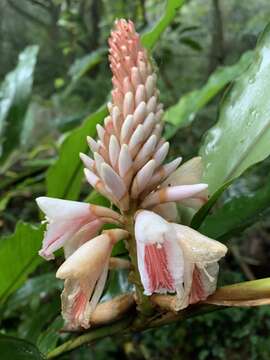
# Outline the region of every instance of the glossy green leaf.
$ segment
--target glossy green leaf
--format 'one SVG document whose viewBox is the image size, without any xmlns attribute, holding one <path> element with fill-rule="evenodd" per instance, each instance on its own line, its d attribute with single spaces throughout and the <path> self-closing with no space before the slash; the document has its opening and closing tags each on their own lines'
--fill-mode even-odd
<svg viewBox="0 0 270 360">
<path fill-rule="evenodd" d="M 43 237 L 43 229 L 32 226 L 28 224 L 19 222 L 16 228 L 15 233 L 9 236 L 3 237 L 0 240 L 0 262 L 1 266 L 0 277 L 0 302 L 2 302 L 13 292 L 20 287 L 27 277 L 36 267 L 42 260 L 38 255 L 38 251 L 41 246 L 41 242 Z"/>
<path fill-rule="evenodd" d="M 20 138 L 24 123 L 24 119 L 28 106 L 32 91 L 33 77 L 37 58 L 38 50 L 38 46 L 28 46 L 19 56 L 18 64 L 15 69 L 7 75 L 0 89 L 0 155 L 1 161 L 4 161 L 11 152 L 16 148 L 20 142 Z"/>
<path fill-rule="evenodd" d="M 27 341 L 13 337 L 8 336 L 0 335 L 0 344 L 1 356 L 1 360 L 40 360 L 45 359 L 36 347 L 31 343 Z"/>
<path fill-rule="evenodd" d="M 225 86 L 239 76 L 244 71 L 245 71 L 250 64 L 254 56 L 253 52 L 248 52 L 243 55 L 237 63 L 233 65 L 219 68 L 211 74 L 206 83 L 201 89 L 195 90 L 181 97 L 178 103 L 168 108 L 165 113 L 164 120 L 174 126 L 167 131 L 166 138 L 170 138 L 176 133 L 179 128 L 190 125 L 195 118 L 197 112 L 213 99 L 219 92 L 223 90 Z"/>
<path fill-rule="evenodd" d="M 233 234 L 238 233 L 255 222 L 260 219 L 264 211 L 270 207 L 270 185 L 269 182 L 266 186 L 248 195 L 238 197 L 231 200 L 224 204 L 224 206 L 216 210 L 214 214 L 207 216 L 200 226 L 199 231 L 208 236 L 216 239 L 220 238 L 224 239 Z"/>
<path fill-rule="evenodd" d="M 73 200 L 77 198 L 80 192 L 80 188 L 83 172 L 83 165 L 79 157 L 80 152 L 88 153 L 88 148 L 86 138 L 87 135 L 94 137 L 96 134 L 96 124 L 102 122 L 107 113 L 107 108 L 104 106 L 88 117 L 79 128 L 77 128 L 68 135 L 61 146 L 58 160 L 50 168 L 47 174 L 46 180 L 47 186 L 47 195 L 53 197 L 65 198 Z"/>
<path fill-rule="evenodd" d="M 270 78 L 270 25 L 268 25 L 258 42 L 255 51 L 255 57 L 250 67 L 237 79 L 225 98 L 221 107 L 218 122 L 208 133 L 200 151 L 203 161 L 205 170 L 204 174 L 203 181 L 209 184 L 209 189 L 212 194 L 215 191 L 226 182 L 239 176 L 250 166 L 266 158 L 270 153 L 270 102 L 269 98 Z"/>
<path fill-rule="evenodd" d="M 143 34 L 141 39 L 143 46 L 147 48 L 148 49 L 152 49 L 159 39 L 162 34 L 170 24 L 173 20 L 176 14 L 178 9 L 184 4 L 184 0 L 167 0 L 167 2 L 165 10 L 163 15 L 161 18 L 154 26 L 151 30 L 144 34 Z"/>
</svg>

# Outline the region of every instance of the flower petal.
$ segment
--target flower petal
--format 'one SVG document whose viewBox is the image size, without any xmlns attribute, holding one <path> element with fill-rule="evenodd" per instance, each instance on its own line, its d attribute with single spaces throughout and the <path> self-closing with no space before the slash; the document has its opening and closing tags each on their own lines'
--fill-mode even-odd
<svg viewBox="0 0 270 360">
<path fill-rule="evenodd" d="M 89 322 L 90 316 L 95 309 L 104 288 L 107 276 L 110 256 L 113 245 L 119 240 L 127 237 L 127 232 L 119 228 L 114 230 L 110 230 L 105 233 L 85 243 L 81 246 L 71 255 L 67 258 L 65 262 L 61 265 L 56 274 L 57 278 L 65 279 L 65 286 L 62 295 L 62 312 L 63 316 L 66 321 L 69 328 L 75 329 L 81 326 L 87 329 L 90 325 Z"/>
<path fill-rule="evenodd" d="M 139 268 L 141 279 L 146 295 L 150 295 L 155 292 L 159 293 L 172 292 L 178 292 L 182 293 L 183 273 L 183 268 L 184 262 L 181 248 L 175 240 L 176 236 L 173 229 L 168 222 L 158 215 L 149 211 L 140 211 L 136 214 L 135 225 L 135 235 L 137 247 L 138 266 Z"/>
<path fill-rule="evenodd" d="M 38 197 L 36 201 L 40 209 L 46 214 L 47 218 L 57 220 L 65 220 L 76 219 L 89 216 L 90 214 L 90 204 L 75 201 L 59 199 L 47 197 Z"/>
<path fill-rule="evenodd" d="M 182 297 L 179 297 L 176 303 L 176 309 L 177 311 L 186 307 L 188 304 L 197 302 L 201 300 L 205 300 L 209 295 L 215 291 L 218 272 L 218 261 L 226 254 L 227 250 L 226 246 L 201 234 L 194 230 L 186 226 L 176 224 L 172 224 L 177 234 L 177 240 L 183 251 L 185 261 L 184 282 L 184 293 Z"/>
<path fill-rule="evenodd" d="M 64 221 L 60 221 L 60 222 L 48 224 L 42 244 L 42 248 L 39 252 L 39 255 L 43 257 L 44 259 L 49 260 L 54 259 L 53 251 L 54 252 L 59 249 L 69 240 L 73 237 L 77 230 L 80 226 L 80 222 L 70 221 L 68 222 Z"/>
<path fill-rule="evenodd" d="M 171 187 L 172 186 L 185 185 L 190 185 L 200 183 L 202 178 L 203 170 L 202 160 L 201 157 L 194 157 L 188 161 L 183 164 L 168 177 L 162 184 L 163 188 L 164 187 L 168 186 L 169 183 Z"/>
<path fill-rule="evenodd" d="M 186 185 L 169 187 L 163 188 L 155 192 L 149 194 L 144 200 L 141 205 L 144 208 L 150 207 L 159 204 L 168 202 L 179 201 L 192 197 L 199 193 L 203 190 L 207 188 L 208 184 L 198 184 L 194 185 Z"/>
</svg>

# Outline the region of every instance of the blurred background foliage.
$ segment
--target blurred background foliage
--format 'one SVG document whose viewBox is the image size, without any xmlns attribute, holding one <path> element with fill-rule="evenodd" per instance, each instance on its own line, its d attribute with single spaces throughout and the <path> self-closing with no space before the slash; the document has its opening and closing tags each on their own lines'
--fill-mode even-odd
<svg viewBox="0 0 270 360">
<path fill-rule="evenodd" d="M 47 353 L 69 336 L 58 331 L 63 325 L 59 313 L 59 295 L 63 285 L 53 275 L 61 260 L 61 256 L 55 263 L 44 263 L 36 255 L 42 236 L 42 228 L 28 224 L 39 223 L 40 217 L 33 199 L 44 194 L 71 199 L 85 199 L 89 194 L 89 188 L 84 182 L 81 188 L 82 175 L 78 152 L 87 150 L 85 135 L 95 133 L 95 125 L 105 117 L 106 110 L 103 104 L 108 101 L 111 84 L 107 56 L 107 39 L 115 18 L 125 17 L 133 20 L 139 32 L 146 33 L 164 13 L 166 2 L 161 0 L 0 0 L 0 184 L 0 228 L 3 236 L 0 242 L 0 284 L 0 334 L 22 338 L 35 344 L 41 353 Z M 253 51 L 258 37 L 270 20 L 270 5 L 268 0 L 245 1 L 229 0 L 189 0 L 181 7 L 154 48 L 152 55 L 158 69 L 161 98 L 165 105 L 166 135 L 172 139 L 171 156 L 180 154 L 187 159 L 197 154 L 205 132 L 217 119 L 220 101 L 231 83 L 247 68 L 253 59 Z M 270 347 L 268 336 L 270 329 L 270 311 L 268 307 L 257 309 L 230 309 L 202 316 L 141 334 L 119 338 L 106 339 L 63 356 L 62 359 L 200 359 L 270 359 Z M 218 236 L 231 235 L 228 245 L 231 251 L 223 265 L 221 284 L 263 277 L 269 275 L 270 245 L 269 190 L 267 186 L 270 162 L 266 160 L 248 171 L 226 191 L 215 206 L 217 213 L 200 225 L 202 229 Z M 255 205 L 243 221 L 247 230 L 242 230 L 242 220 L 235 225 L 227 224 L 227 233 L 219 233 L 215 226 L 224 223 L 224 213 L 218 211 L 225 204 L 225 215 L 237 220 L 239 209 L 231 198 L 250 198 Z M 127 286 L 122 275 L 110 274 L 113 279 L 105 294 L 106 298 L 125 290 Z M 29 343 L 29 354 L 35 355 Z M 256 194 L 256 202 L 251 198 Z"/>
</svg>

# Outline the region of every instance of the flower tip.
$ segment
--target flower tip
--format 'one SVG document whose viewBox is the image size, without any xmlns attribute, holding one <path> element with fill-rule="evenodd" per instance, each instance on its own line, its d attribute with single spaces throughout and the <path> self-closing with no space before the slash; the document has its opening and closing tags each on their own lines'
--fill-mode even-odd
<svg viewBox="0 0 270 360">
<path fill-rule="evenodd" d="M 173 161 L 174 163 L 174 165 L 177 169 L 178 167 L 181 163 L 182 161 L 182 157 L 178 157 Z"/>
<path fill-rule="evenodd" d="M 35 199 L 37 204 L 41 211 L 47 215 L 48 210 L 50 209 L 53 203 L 54 198 L 45 197 L 47 196 L 43 196 Z"/>
<path fill-rule="evenodd" d="M 46 250 L 42 249 L 38 251 L 39 256 L 40 256 L 44 259 L 48 261 L 50 260 L 54 260 L 55 258 L 55 256 L 51 253 L 47 253 Z"/>
<path fill-rule="evenodd" d="M 39 207 L 41 207 L 44 202 L 44 199 L 45 201 L 46 197 L 41 196 L 43 197 L 39 197 L 35 199 L 36 202 Z"/>
<path fill-rule="evenodd" d="M 73 272 L 75 277 L 74 266 L 74 262 L 68 261 L 67 262 L 67 258 L 61 265 L 58 269 L 56 273 L 56 278 L 64 280 L 70 277 L 72 277 L 71 276 Z M 74 253 L 68 258 L 69 260 L 74 254 Z"/>
<path fill-rule="evenodd" d="M 201 190 L 206 190 L 208 188 L 208 184 L 204 183 L 199 183 L 201 184 L 197 184 L 199 189 L 200 186 Z"/>
<path fill-rule="evenodd" d="M 86 179 L 90 184 L 90 185 L 94 187 L 94 186 L 96 182 L 95 180 L 96 180 L 94 175 L 89 169 L 85 168 L 83 169 L 84 173 L 84 174 L 86 178 Z"/>
<path fill-rule="evenodd" d="M 58 269 L 56 273 L 56 278 L 60 279 L 64 279 L 63 280 L 67 277 L 67 273 L 65 267 L 62 265 L 66 264 L 64 262 Z"/>
<path fill-rule="evenodd" d="M 125 230 L 121 229 L 111 229 L 109 230 L 105 230 L 104 229 L 103 234 L 107 235 L 110 239 L 112 243 L 113 244 L 114 244 L 121 240 L 126 239 L 129 237 L 129 232 Z"/>
</svg>

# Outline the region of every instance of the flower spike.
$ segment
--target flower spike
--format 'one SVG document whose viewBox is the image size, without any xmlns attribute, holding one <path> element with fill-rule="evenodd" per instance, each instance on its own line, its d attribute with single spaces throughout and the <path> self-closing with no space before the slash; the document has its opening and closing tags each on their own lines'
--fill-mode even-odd
<svg viewBox="0 0 270 360">
<path fill-rule="evenodd" d="M 162 118 L 164 111 L 159 99 L 159 92 L 157 88 L 157 77 L 146 49 L 142 45 L 132 22 L 121 19 L 116 21 L 109 40 L 109 58 L 113 88 L 111 94 L 112 100 L 108 104 L 109 113 L 102 124 L 96 124 L 97 139 L 88 136 L 86 140 L 92 155 L 80 154 L 86 179 L 93 188 L 111 202 L 112 209 L 80 202 L 42 197 L 37 199 L 38 206 L 46 215 L 47 226 L 40 255 L 48 260 L 53 258 L 53 253 L 61 247 L 64 248 L 65 259 L 55 275 L 65 281 L 62 297 L 62 313 L 68 329 L 88 328 L 91 323 L 100 324 L 117 318 L 137 301 L 137 309 L 142 312 L 149 308 L 150 299 L 142 295 L 152 296 L 157 305 L 166 304 L 159 295 L 171 293 L 170 310 L 177 311 L 204 299 L 215 291 L 218 273 L 218 261 L 225 255 L 227 248 L 218 242 L 211 239 L 186 226 L 176 223 L 182 218 L 178 211 L 177 203 L 197 210 L 208 200 L 207 184 L 202 183 L 203 166 L 200 157 L 194 158 L 180 166 L 181 156 L 166 163 L 166 158 L 170 151 L 169 143 L 162 136 L 163 125 Z M 136 297 L 131 294 L 98 305 L 104 289 L 108 272 L 112 268 L 124 268 L 131 271 L 131 277 L 136 289 Z M 130 256 L 129 260 L 111 258 L 113 246 L 120 240 L 125 240 L 125 244 Z M 112 224 L 118 228 L 101 231 L 105 224 Z"/>
</svg>

